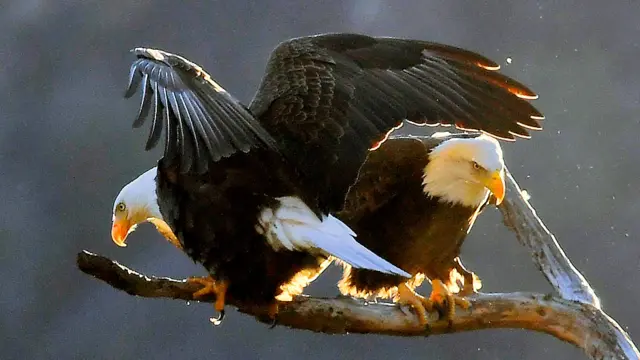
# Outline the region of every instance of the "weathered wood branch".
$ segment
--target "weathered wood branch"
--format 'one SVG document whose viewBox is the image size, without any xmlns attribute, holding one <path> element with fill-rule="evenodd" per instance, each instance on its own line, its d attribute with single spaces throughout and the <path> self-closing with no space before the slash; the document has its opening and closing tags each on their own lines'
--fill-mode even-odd
<svg viewBox="0 0 640 360">
<path fill-rule="evenodd" d="M 326 333 L 372 333 L 402 336 L 421 336 L 493 328 L 516 328 L 533 330 L 549 334 L 583 349 L 593 359 L 640 359 L 640 353 L 629 337 L 616 322 L 600 309 L 600 301 L 586 280 L 570 262 L 556 240 L 537 215 L 511 174 L 507 171 L 507 193 L 504 201 L 499 207 L 507 227 L 513 231 L 521 244 L 530 250 L 534 262 L 562 298 L 549 295 L 520 293 L 500 294 L 477 294 L 470 297 L 472 307 L 468 310 L 459 309 L 450 326 L 447 322 L 438 321 L 437 314 L 430 315 L 430 328 L 426 331 L 418 325 L 417 317 L 408 309 L 386 304 L 369 304 L 348 298 L 333 299 L 300 297 L 291 302 L 281 304 L 277 322 L 283 326 Z M 195 301 L 192 295 L 201 285 L 166 278 L 148 277 L 131 270 L 107 258 L 82 251 L 78 256 L 78 266 L 82 271 L 132 295 L 147 297 L 159 297 Z M 227 303 L 265 323 L 269 322 L 266 308 L 244 306 L 227 299 Z M 211 302 L 216 299 L 209 297 L 197 301 Z"/>
<path fill-rule="evenodd" d="M 418 325 L 418 319 L 414 313 L 390 304 L 373 304 L 344 297 L 335 299 L 300 297 L 291 302 L 281 303 L 277 324 L 292 328 L 332 334 L 357 333 L 366 334 L 370 333 L 400 336 L 422 336 L 494 328 L 512 328 L 533 330 L 549 334 L 583 349 L 592 359 L 636 359 L 637 351 L 628 337 L 616 323 L 600 310 L 588 304 L 565 300 L 542 294 L 511 293 L 507 294 L 477 294 L 470 297 L 472 305 L 469 310 L 459 309 L 450 326 L 448 322 L 438 321 L 436 313 L 430 316 L 431 327 L 427 330 Z M 216 299 L 212 296 L 201 299 L 194 299 L 193 294 L 201 285 L 178 280 L 145 276 L 127 268 L 107 258 L 86 252 L 78 253 L 77 263 L 82 271 L 132 295 L 154 298 L 169 298 L 190 301 L 212 302 Z M 255 316 L 260 322 L 269 323 L 267 308 L 255 307 L 245 307 L 236 303 L 240 312 Z"/>
<path fill-rule="evenodd" d="M 560 295 L 564 299 L 590 304 L 596 308 L 600 308 L 600 300 L 584 277 L 573 265 L 560 246 L 555 237 L 544 224 L 528 201 L 528 197 L 521 189 L 509 171 L 506 168 L 506 195 L 504 200 L 499 206 L 505 225 L 514 232 L 517 238 L 522 245 L 530 250 L 534 263 Z"/>
</svg>

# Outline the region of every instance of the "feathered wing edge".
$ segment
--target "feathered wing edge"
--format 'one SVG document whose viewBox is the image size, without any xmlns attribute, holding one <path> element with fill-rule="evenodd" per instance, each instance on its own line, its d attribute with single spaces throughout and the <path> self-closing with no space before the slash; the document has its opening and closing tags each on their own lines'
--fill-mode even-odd
<svg viewBox="0 0 640 360">
<path fill-rule="evenodd" d="M 497 138 L 511 141 L 518 137 L 529 138 L 529 130 L 540 130 L 543 115 L 529 102 L 537 96 L 524 85 L 498 72 L 498 64 L 474 52 L 442 44 L 409 39 L 369 37 L 365 35 L 341 33 L 302 37 L 288 40 L 277 46 L 272 52 L 259 88 L 250 104 L 250 109 L 277 140 L 283 154 L 299 172 L 311 180 L 303 184 L 306 192 L 318 199 L 318 207 L 325 212 L 337 212 L 342 208 L 344 197 L 368 151 L 377 148 L 394 129 L 406 122 L 418 125 L 451 126 L 468 131 L 483 132 Z"/>
<path fill-rule="evenodd" d="M 275 141 L 253 116 L 249 110 L 214 81 L 202 68 L 180 56 L 155 49 L 137 48 L 132 50 L 137 57 L 131 66 L 128 86 L 125 92 L 126 99 L 132 96 L 142 84 L 141 104 L 133 126 L 138 127 L 143 125 L 149 113 L 153 108 L 152 122 L 146 146 L 147 151 L 156 146 L 165 130 L 165 145 L 164 158 L 167 163 L 178 165 L 183 173 L 194 169 L 198 172 L 206 171 L 209 163 L 231 155 L 239 151 L 247 152 L 256 147 L 267 147 L 277 150 Z"/>
<path fill-rule="evenodd" d="M 270 245 L 277 251 L 283 249 L 294 251 L 303 251 L 313 253 L 321 253 L 335 257 L 347 263 L 356 268 L 363 268 L 410 278 L 409 274 L 383 259 L 356 241 L 354 232 L 341 221 L 331 215 L 325 216 L 321 219 L 300 199 L 296 197 L 282 197 L 277 199 L 280 203 L 278 207 L 272 208 L 265 208 L 260 215 L 257 230 L 264 234 Z"/>
</svg>

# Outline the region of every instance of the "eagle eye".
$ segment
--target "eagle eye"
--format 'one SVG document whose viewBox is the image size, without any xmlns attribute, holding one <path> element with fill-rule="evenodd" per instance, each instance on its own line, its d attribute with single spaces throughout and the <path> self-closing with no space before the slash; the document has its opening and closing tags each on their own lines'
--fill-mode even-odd
<svg viewBox="0 0 640 360">
<path fill-rule="evenodd" d="M 122 212 L 126 210 L 126 205 L 122 202 L 121 202 L 116 205 L 116 212 Z"/>
<path fill-rule="evenodd" d="M 473 161 L 472 164 L 473 164 L 473 168 L 477 170 L 479 170 L 481 168 L 479 164 L 475 161 Z"/>
</svg>

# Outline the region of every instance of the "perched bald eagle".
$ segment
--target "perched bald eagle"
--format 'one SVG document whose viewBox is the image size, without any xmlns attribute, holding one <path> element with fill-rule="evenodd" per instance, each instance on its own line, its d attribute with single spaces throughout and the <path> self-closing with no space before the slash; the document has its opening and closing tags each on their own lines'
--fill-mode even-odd
<svg viewBox="0 0 640 360">
<path fill-rule="evenodd" d="M 425 277 L 431 280 L 433 289 L 430 299 L 418 297 L 422 305 L 413 304 L 425 322 L 427 312 L 436 305 L 445 306 L 449 315 L 453 315 L 455 304 L 468 305 L 465 299 L 454 297 L 450 294 L 458 291 L 458 280 L 464 283 L 466 294 L 475 291 L 480 284 L 475 275 L 464 268 L 458 258 L 462 244 L 477 217 L 493 194 L 498 205 L 505 195 L 504 164 L 501 148 L 497 141 L 485 135 L 473 134 L 436 134 L 430 137 L 398 137 L 387 140 L 376 152 L 371 152 L 362 167 L 357 181 L 348 193 L 344 209 L 336 215 L 357 233 L 359 242 L 412 275 L 411 281 L 395 276 L 375 273 L 346 266 L 339 287 L 343 294 L 368 298 L 372 297 L 397 298 L 405 292 L 412 293 Z"/>
<path fill-rule="evenodd" d="M 465 299 L 455 298 L 450 294 L 458 292 L 458 281 L 463 282 L 467 294 L 479 286 L 479 279 L 465 269 L 458 258 L 461 245 L 478 215 L 489 201 L 491 193 L 500 204 L 504 196 L 504 163 L 501 149 L 497 141 L 484 135 L 437 133 L 430 137 L 414 136 L 391 136 L 378 150 L 371 152 L 362 166 L 357 180 L 348 193 L 344 209 L 336 215 L 358 233 L 359 242 L 391 262 L 408 271 L 414 277 L 408 282 L 406 278 L 360 269 L 354 269 L 347 265 L 339 287 L 343 294 L 364 298 L 381 297 L 398 297 L 400 292 L 411 293 L 427 277 L 434 287 L 431 298 L 425 299 L 416 294 L 402 299 L 422 299 L 420 303 L 411 303 L 421 315 L 420 319 L 426 323 L 426 312 L 435 306 L 451 308 L 457 303 L 465 306 Z M 114 205 L 114 229 L 128 228 L 127 233 L 135 230 L 135 226 L 144 221 L 152 222 L 161 234 L 180 249 L 171 231 L 163 220 L 156 203 L 155 166 L 125 186 L 117 196 Z M 319 275 L 329 263 L 325 262 L 316 269 Z"/>
<path fill-rule="evenodd" d="M 138 57 L 131 67 L 129 86 L 125 96 L 130 98 L 142 84 L 142 103 L 133 126 L 140 127 L 153 107 L 153 120 L 146 149 L 154 148 L 165 128 L 165 152 L 157 167 L 157 200 L 162 217 L 190 257 L 204 266 L 215 280 L 208 285 L 217 296 L 216 309 L 223 311 L 225 295 L 241 302 L 273 305 L 273 314 L 277 313 L 276 297 L 289 298 L 301 291 L 302 286 L 290 287 L 292 280 L 304 285 L 317 275 L 316 269 L 332 255 L 356 267 L 409 277 L 407 273 L 373 254 L 354 240 L 354 232 L 329 213 L 341 210 L 345 197 L 369 151 L 377 147 L 404 119 L 417 124 L 441 124 L 482 131 L 503 139 L 529 136 L 527 129 L 540 129 L 541 114 L 527 101 L 537 96 L 526 87 L 495 71 L 500 67 L 490 60 L 467 50 L 424 41 L 373 37 L 354 34 L 327 34 L 289 40 L 279 45 L 271 54 L 264 77 L 251 104 L 245 107 L 217 84 L 197 65 L 179 56 L 159 50 L 140 48 L 133 50 Z M 115 241 L 125 240 L 116 233 Z"/>
</svg>

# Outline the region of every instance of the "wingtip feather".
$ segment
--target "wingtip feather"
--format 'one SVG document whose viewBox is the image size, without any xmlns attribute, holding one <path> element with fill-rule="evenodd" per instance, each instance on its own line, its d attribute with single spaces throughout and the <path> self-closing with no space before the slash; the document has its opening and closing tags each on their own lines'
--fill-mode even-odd
<svg viewBox="0 0 640 360">
<path fill-rule="evenodd" d="M 125 90 L 124 94 L 124 98 L 129 98 L 135 94 L 137 90 L 139 85 L 139 81 L 138 80 L 142 75 L 138 70 L 136 64 L 137 63 L 133 63 L 130 68 L 127 87 Z"/>
</svg>

